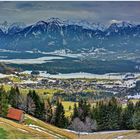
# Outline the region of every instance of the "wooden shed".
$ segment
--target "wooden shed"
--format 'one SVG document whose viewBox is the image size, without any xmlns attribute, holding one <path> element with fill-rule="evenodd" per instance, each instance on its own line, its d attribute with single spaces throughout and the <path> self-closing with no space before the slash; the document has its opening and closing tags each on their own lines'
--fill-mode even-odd
<svg viewBox="0 0 140 140">
<path fill-rule="evenodd" d="M 20 123 L 24 122 L 24 111 L 22 110 L 16 109 L 14 108 L 10 108 L 8 111 L 7 118 L 12 120 L 17 121 Z"/>
</svg>

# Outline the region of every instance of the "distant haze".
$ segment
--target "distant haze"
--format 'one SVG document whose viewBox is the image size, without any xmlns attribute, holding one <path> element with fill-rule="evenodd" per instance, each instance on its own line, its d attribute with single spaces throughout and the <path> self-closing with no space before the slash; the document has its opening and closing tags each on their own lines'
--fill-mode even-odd
<svg viewBox="0 0 140 140">
<path fill-rule="evenodd" d="M 123 20 L 128 21 L 130 21 L 136 23 L 140 23 L 140 17 L 139 19 L 140 13 L 140 3 L 139 1 L 135 2 L 96 2 L 93 1 L 89 2 L 52 2 L 45 1 L 39 2 L 27 2 L 29 1 L 21 2 L 16 1 L 10 2 L 5 2 L 7 1 L 3 2 L 0 2 L 0 23 L 7 21 L 10 23 L 17 22 L 23 22 L 27 24 L 30 24 L 40 20 L 46 20 L 49 18 L 53 17 L 57 17 L 63 20 L 68 20 L 66 19 L 75 20 L 86 20 L 92 22 L 98 23 L 99 22 L 104 24 L 108 24 L 114 22 L 119 22 Z"/>
</svg>

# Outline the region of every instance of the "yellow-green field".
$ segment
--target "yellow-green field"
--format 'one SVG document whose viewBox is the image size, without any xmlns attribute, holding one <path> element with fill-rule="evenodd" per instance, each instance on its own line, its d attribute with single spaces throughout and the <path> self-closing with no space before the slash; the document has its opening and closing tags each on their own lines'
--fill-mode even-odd
<svg viewBox="0 0 140 140">
<path fill-rule="evenodd" d="M 49 98 L 53 96 L 53 94 L 60 92 L 63 92 L 63 90 L 57 89 L 29 89 L 19 88 L 22 95 L 26 95 L 29 91 L 30 90 L 35 90 L 37 93 L 38 94 L 44 99 Z M 9 91 L 11 87 L 10 85 L 4 85 L 4 89 L 7 91 Z"/>
<path fill-rule="evenodd" d="M 13 77 L 9 77 L 9 80 L 14 81 L 12 82 L 17 83 L 21 82 L 20 78 L 19 77 L 11 76 Z"/>
<path fill-rule="evenodd" d="M 70 117 L 72 115 L 75 102 L 67 101 L 62 101 L 62 103 L 64 107 L 65 111 L 65 115 L 68 117 Z M 76 104 L 78 104 L 77 101 Z M 70 108 L 71 108 L 71 109 L 70 110 Z"/>
</svg>

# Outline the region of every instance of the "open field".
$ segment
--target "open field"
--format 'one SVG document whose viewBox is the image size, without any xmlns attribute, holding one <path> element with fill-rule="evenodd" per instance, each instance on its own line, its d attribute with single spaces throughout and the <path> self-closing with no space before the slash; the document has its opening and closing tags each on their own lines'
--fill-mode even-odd
<svg viewBox="0 0 140 140">
<path fill-rule="evenodd" d="M 64 105 L 65 114 L 68 118 L 69 117 L 72 115 L 74 107 L 75 102 L 77 106 L 78 104 L 78 102 L 66 101 L 62 101 L 63 107 Z M 92 106 L 95 106 L 97 104 L 95 103 L 91 103 Z"/>
<path fill-rule="evenodd" d="M 55 89 L 29 89 L 19 88 L 22 95 L 24 95 L 28 94 L 29 90 L 34 90 L 42 97 L 44 98 L 42 99 L 51 98 L 53 95 L 54 94 L 58 92 L 60 92 L 63 90 Z M 4 85 L 5 90 L 8 91 L 12 88 L 11 87 L 10 85 Z"/>
<path fill-rule="evenodd" d="M 72 115 L 75 102 L 67 101 L 62 101 L 62 103 L 64 107 L 65 111 L 65 115 L 68 117 L 70 117 Z M 78 104 L 77 101 L 76 104 Z"/>
</svg>

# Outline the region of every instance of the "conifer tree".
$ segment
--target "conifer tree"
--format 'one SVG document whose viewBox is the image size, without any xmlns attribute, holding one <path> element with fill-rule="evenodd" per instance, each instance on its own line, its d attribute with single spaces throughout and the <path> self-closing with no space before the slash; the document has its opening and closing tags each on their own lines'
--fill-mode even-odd
<svg viewBox="0 0 140 140">
<path fill-rule="evenodd" d="M 2 111 L 1 115 L 4 117 L 6 117 L 6 116 L 8 112 L 8 100 L 6 94 L 3 93 L 1 103 L 2 107 Z"/>
<path fill-rule="evenodd" d="M 121 128 L 124 129 L 133 129 L 133 120 L 132 120 L 135 109 L 133 102 L 129 101 L 127 104 L 127 105 L 124 109 L 122 113 L 121 124 Z"/>
<path fill-rule="evenodd" d="M 3 86 L 1 86 L 0 89 L 0 116 L 5 117 L 6 117 L 6 116 L 8 112 L 8 100 L 7 93 L 5 91 Z"/>
<path fill-rule="evenodd" d="M 108 121 L 108 129 L 111 130 L 116 130 L 120 129 L 120 127 L 121 121 L 120 123 L 121 115 L 121 110 L 122 112 L 121 107 L 118 103 L 115 97 L 111 97 L 113 98 L 109 101 L 107 108 L 108 108 L 108 118 L 109 116 Z"/>
<path fill-rule="evenodd" d="M 66 128 L 68 123 L 68 121 L 66 117 L 65 118 L 65 113 L 64 108 L 61 102 L 58 100 L 56 104 L 56 109 L 54 113 L 54 117 L 53 120 L 54 118 L 53 123 L 54 125 L 62 128 Z"/>
<path fill-rule="evenodd" d="M 133 117 L 132 121 L 133 119 L 133 125 L 135 129 L 140 130 L 140 110 L 136 110 L 134 113 Z"/>
<path fill-rule="evenodd" d="M 74 112 L 73 110 L 72 120 L 75 118 L 79 117 L 78 109 L 76 103 L 74 103 Z"/>
<path fill-rule="evenodd" d="M 45 108 L 43 100 L 41 100 L 39 96 L 36 92 L 37 91 L 32 90 L 34 91 L 29 91 L 28 95 L 27 96 L 27 100 L 29 99 L 33 101 L 31 102 L 35 105 L 33 105 L 34 109 L 33 113 L 35 117 L 39 118 L 40 119 L 44 120 L 45 112 Z M 29 103 L 28 105 L 29 102 L 27 101 L 27 109 L 29 112 L 29 105 L 28 107 Z"/>
<path fill-rule="evenodd" d="M 85 100 L 80 100 L 78 108 L 78 112 L 80 120 L 84 122 L 87 116 L 90 116 L 91 112 L 90 114 L 91 111 L 90 108 L 90 104 L 86 102 L 88 101 Z"/>
<path fill-rule="evenodd" d="M 18 87 L 11 87 L 9 94 L 9 99 L 8 97 L 10 105 L 15 108 L 18 108 L 21 102 L 21 95 Z"/>
<path fill-rule="evenodd" d="M 106 130 L 107 128 L 108 117 L 107 114 L 107 107 L 105 102 L 101 101 L 99 101 L 96 106 L 96 109 L 95 107 L 93 111 L 95 111 L 93 113 L 95 114 L 93 116 L 94 118 L 97 122 L 98 130 Z"/>
<path fill-rule="evenodd" d="M 96 119 L 98 127 L 98 130 L 113 130 L 120 129 L 120 125 L 121 111 L 121 105 L 120 107 L 116 99 L 113 97 L 112 99 L 106 102 L 101 101 L 98 103 L 97 104 L 96 108 L 93 110 L 95 111 L 93 117 Z"/>
<path fill-rule="evenodd" d="M 135 111 L 140 110 L 140 101 L 138 101 L 137 103 L 136 101 L 135 110 Z"/>
</svg>

